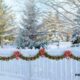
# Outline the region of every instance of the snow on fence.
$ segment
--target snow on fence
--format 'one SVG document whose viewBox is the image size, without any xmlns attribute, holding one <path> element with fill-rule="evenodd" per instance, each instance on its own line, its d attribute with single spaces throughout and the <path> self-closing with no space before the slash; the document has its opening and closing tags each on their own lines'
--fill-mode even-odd
<svg viewBox="0 0 80 80">
<path fill-rule="evenodd" d="M 0 80 L 80 80 L 80 76 L 77 74 L 80 74 L 80 61 L 77 61 L 72 59 L 68 59 L 64 58 L 64 59 L 58 61 L 54 60 L 50 60 L 50 59 L 43 57 L 39 57 L 41 58 L 31 61 L 27 61 L 19 59 L 20 60 L 13 59 L 15 60 L 5 61 L 0 61 Z M 80 56 L 80 47 L 72 47 L 74 48 L 66 47 L 68 48 L 64 47 L 66 48 L 60 47 L 62 48 L 57 47 L 57 48 L 55 47 L 53 48 L 49 49 L 51 48 L 46 49 L 47 52 L 52 55 L 58 55 L 63 54 L 61 53 L 65 50 L 72 50 L 72 51 L 75 55 Z M 13 54 L 13 51 L 17 50 L 15 49 L 0 49 L 0 55 L 6 56 L 11 55 L 12 52 Z M 36 54 L 38 52 L 37 48 L 35 51 L 35 49 L 29 50 L 31 49 L 28 49 L 24 50 L 18 50 L 20 51 L 25 55 L 30 55 L 28 54 L 32 55 Z"/>
</svg>

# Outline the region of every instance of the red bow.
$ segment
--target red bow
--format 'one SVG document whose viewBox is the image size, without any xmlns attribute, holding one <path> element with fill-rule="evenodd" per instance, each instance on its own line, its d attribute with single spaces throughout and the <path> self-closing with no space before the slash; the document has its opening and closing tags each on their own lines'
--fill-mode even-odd
<svg viewBox="0 0 80 80">
<path fill-rule="evenodd" d="M 45 49 L 43 48 L 42 47 L 39 51 L 40 56 L 42 56 L 42 58 L 45 54 Z"/>
<path fill-rule="evenodd" d="M 21 53 L 19 51 L 15 51 L 14 54 L 14 55 L 18 61 L 19 57 L 20 58 Z"/>
<path fill-rule="evenodd" d="M 73 53 L 69 50 L 68 50 L 64 52 L 64 56 L 67 58 L 71 58 L 72 54 Z"/>
</svg>

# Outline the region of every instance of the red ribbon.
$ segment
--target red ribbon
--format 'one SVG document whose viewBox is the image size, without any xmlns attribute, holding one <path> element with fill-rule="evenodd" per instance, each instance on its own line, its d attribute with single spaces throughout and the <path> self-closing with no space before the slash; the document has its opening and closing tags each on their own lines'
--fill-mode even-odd
<svg viewBox="0 0 80 80">
<path fill-rule="evenodd" d="M 67 58 L 70 58 L 72 56 L 72 52 L 69 50 L 68 50 L 64 52 L 64 56 Z"/>
<path fill-rule="evenodd" d="M 42 58 L 45 54 L 45 49 L 43 48 L 42 47 L 39 51 L 40 56 L 42 56 Z"/>
<path fill-rule="evenodd" d="M 15 51 L 14 54 L 14 55 L 18 61 L 19 57 L 20 58 L 21 53 L 19 51 Z"/>
</svg>

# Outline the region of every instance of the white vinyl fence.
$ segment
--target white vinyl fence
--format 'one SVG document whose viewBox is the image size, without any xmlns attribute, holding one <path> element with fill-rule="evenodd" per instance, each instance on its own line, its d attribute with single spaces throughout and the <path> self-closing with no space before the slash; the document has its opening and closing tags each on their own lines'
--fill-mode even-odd
<svg viewBox="0 0 80 80">
<path fill-rule="evenodd" d="M 0 61 L 0 80 L 80 80 L 80 61 L 78 61 L 71 59 L 66 59 L 66 58 L 62 60 L 57 61 L 55 60 L 51 60 L 47 58 L 43 57 L 41 57 L 37 59 L 32 61 L 27 61 L 19 59 L 20 60 L 13 59 L 15 60 L 5 61 Z M 71 50 L 74 55 L 79 56 L 80 56 L 80 47 L 73 47 L 67 46 L 67 49 L 66 47 L 67 43 L 66 43 L 62 45 L 60 45 L 60 48 L 55 46 L 47 46 L 49 47 L 45 50 L 51 55 L 59 55 L 63 54 L 64 51 L 69 49 L 70 50 Z M 9 56 L 17 49 L 11 49 L 5 48 L 7 49 L 0 49 L 0 57 L 1 55 L 4 56 Z M 39 51 L 34 49 L 32 50 L 26 49 L 24 50 L 20 50 L 21 53 L 26 56 L 32 55 L 33 56 Z"/>
<path fill-rule="evenodd" d="M 5 61 L 0 61 L 0 80 L 80 80 L 80 76 L 78 75 L 75 74 L 80 74 L 80 62 L 78 61 L 77 61 L 70 59 L 69 60 L 65 59 L 57 61 L 55 60 L 51 60 L 44 57 L 42 58 L 40 58 L 36 60 L 32 61 L 17 60 Z"/>
</svg>

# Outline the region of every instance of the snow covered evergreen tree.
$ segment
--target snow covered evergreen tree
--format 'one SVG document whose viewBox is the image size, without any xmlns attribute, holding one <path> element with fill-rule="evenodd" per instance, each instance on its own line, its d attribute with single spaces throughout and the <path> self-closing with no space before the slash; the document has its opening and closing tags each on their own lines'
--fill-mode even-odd
<svg viewBox="0 0 80 80">
<path fill-rule="evenodd" d="M 13 27 L 12 28 L 13 24 L 12 21 L 13 23 L 13 18 L 12 13 L 10 8 L 4 4 L 4 0 L 0 0 L 0 45 L 2 45 L 2 43 L 3 43 L 5 39 L 9 39 L 13 37 L 11 33 L 12 33 Z M 9 33 L 9 34 L 8 35 L 8 33 Z"/>
<path fill-rule="evenodd" d="M 80 8 L 78 8 L 77 13 L 77 15 L 75 21 L 77 25 L 75 26 L 74 31 L 72 37 L 72 42 L 75 43 L 80 43 Z"/>
<path fill-rule="evenodd" d="M 37 17 L 37 14 L 35 4 L 36 3 L 35 0 L 28 0 L 26 4 L 26 10 L 24 11 L 24 15 L 22 19 L 24 21 L 20 23 L 22 24 L 21 25 L 23 26 L 23 29 L 20 28 L 19 33 L 19 35 L 16 41 L 17 43 L 17 47 L 20 48 L 20 47 L 23 48 L 27 47 L 31 48 L 36 45 L 34 45 L 35 43 L 35 42 L 37 34 L 37 29 L 38 27 L 36 21 L 37 23 L 36 15 Z"/>
</svg>

